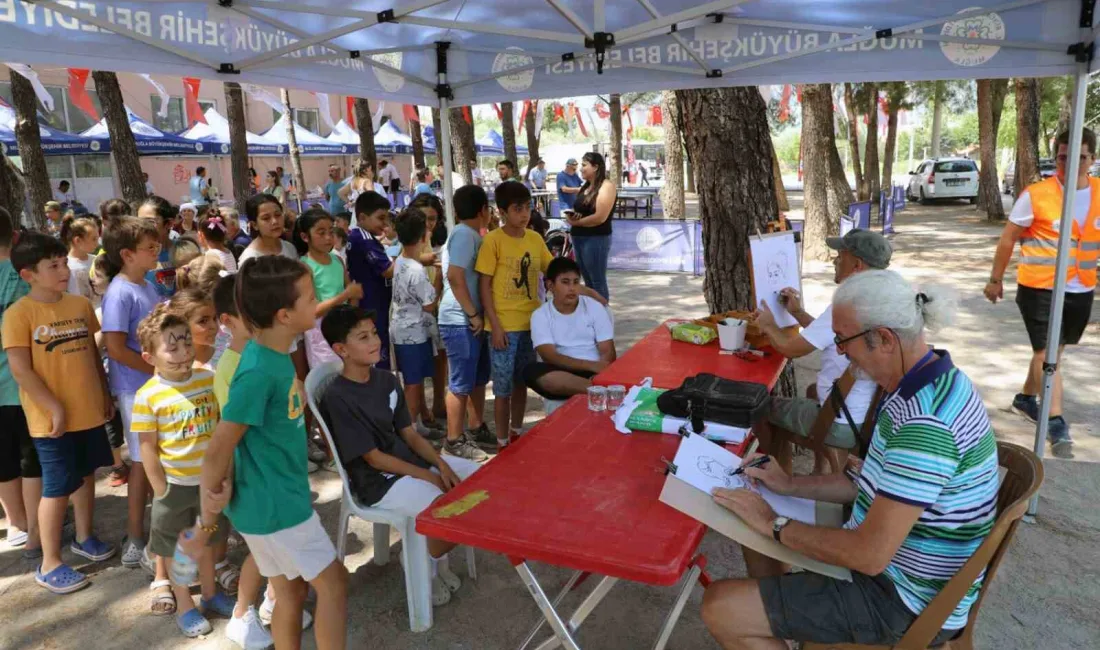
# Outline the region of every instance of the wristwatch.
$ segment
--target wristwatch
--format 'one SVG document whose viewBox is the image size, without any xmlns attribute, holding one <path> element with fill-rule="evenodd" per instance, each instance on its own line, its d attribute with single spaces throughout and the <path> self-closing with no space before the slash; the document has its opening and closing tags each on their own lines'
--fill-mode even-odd
<svg viewBox="0 0 1100 650">
<path fill-rule="evenodd" d="M 772 521 L 773 536 L 775 540 L 781 543 L 781 530 L 793 521 L 789 518 L 784 516 L 780 516 Z"/>
</svg>

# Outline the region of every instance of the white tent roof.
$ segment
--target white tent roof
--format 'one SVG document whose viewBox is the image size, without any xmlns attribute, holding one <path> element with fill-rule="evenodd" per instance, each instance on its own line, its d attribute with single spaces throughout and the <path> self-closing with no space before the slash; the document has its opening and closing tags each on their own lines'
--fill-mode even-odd
<svg viewBox="0 0 1100 650">
<path fill-rule="evenodd" d="M 1091 25 L 1094 0 L 1012 0 L 975 8 L 973 0 L 516 0 L 312 0 L 140 1 L 69 3 L 43 0 L 22 6 L 0 3 L 0 60 L 67 66 L 76 61 L 95 69 L 205 77 L 334 92 L 423 105 L 436 105 L 439 59 L 445 57 L 446 81 L 456 105 L 532 98 L 693 87 L 875 80 L 1049 76 L 1075 73 L 1075 51 L 1088 58 L 1096 34 Z M 444 57 L 437 56 L 440 42 L 448 43 Z"/>
<path fill-rule="evenodd" d="M 358 146 L 360 142 L 358 132 L 350 127 L 342 118 L 334 125 L 330 134 L 326 139 L 328 142 L 340 145 L 354 145 Z"/>
<path fill-rule="evenodd" d="M 180 135 L 185 138 L 215 143 L 223 154 L 228 153 L 230 141 L 229 125 L 227 119 L 213 108 L 209 108 L 203 113 L 207 123 L 199 122 Z M 254 155 L 258 153 L 287 154 L 287 147 L 260 135 L 250 132 L 246 132 L 246 140 L 249 146 L 249 153 Z"/>
</svg>

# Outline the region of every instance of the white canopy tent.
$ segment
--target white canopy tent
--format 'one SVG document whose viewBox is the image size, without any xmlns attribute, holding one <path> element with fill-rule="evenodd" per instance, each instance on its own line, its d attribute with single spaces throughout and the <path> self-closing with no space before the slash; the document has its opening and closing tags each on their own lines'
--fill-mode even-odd
<svg viewBox="0 0 1100 650">
<path fill-rule="evenodd" d="M 455 105 L 613 92 L 794 83 L 1024 77 L 1075 75 L 1069 176 L 1076 177 L 1086 86 L 1098 33 L 1093 20 L 1095 0 L 1012 0 L 975 7 L 973 0 L 529 0 L 290 0 L 137 0 L 133 2 L 59 2 L 55 0 L 0 0 L 0 52 L 6 61 L 65 66 L 75 63 L 96 69 L 191 76 L 342 93 L 446 109 Z M 1066 271 L 1069 259 L 1074 193 L 1065 193 L 1051 330 L 1060 331 Z M 1056 357 L 1049 349 L 1042 411 L 1035 449 L 1042 454 Z M 451 195 L 449 120 L 443 119 L 441 142 L 446 195 Z"/>
</svg>

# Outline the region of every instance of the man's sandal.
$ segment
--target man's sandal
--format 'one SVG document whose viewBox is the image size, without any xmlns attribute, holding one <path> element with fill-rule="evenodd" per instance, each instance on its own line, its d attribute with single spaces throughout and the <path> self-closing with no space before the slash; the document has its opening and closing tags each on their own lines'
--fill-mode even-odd
<svg viewBox="0 0 1100 650">
<path fill-rule="evenodd" d="M 62 564 L 47 574 L 42 575 L 40 565 L 35 572 L 35 579 L 36 583 L 55 594 L 68 594 L 79 590 L 91 584 L 86 576 L 65 564 Z"/>
<path fill-rule="evenodd" d="M 149 588 L 153 593 L 150 602 L 151 614 L 158 616 L 164 616 L 176 614 L 177 608 L 177 603 L 172 589 L 170 580 L 161 580 L 150 583 Z M 168 591 L 163 591 L 166 587 Z"/>
<path fill-rule="evenodd" d="M 225 593 L 232 596 L 237 594 L 239 586 L 240 574 L 239 568 L 229 563 L 228 559 L 215 564 L 215 569 L 216 581 Z"/>
</svg>

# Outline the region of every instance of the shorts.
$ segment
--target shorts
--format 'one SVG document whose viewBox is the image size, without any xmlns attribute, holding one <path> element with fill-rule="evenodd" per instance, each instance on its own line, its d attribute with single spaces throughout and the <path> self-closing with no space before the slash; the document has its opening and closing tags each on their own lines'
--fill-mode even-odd
<svg viewBox="0 0 1100 650">
<path fill-rule="evenodd" d="M 391 194 L 396 194 L 400 191 L 401 181 L 398 179 L 392 179 L 390 185 L 389 190 Z"/>
<path fill-rule="evenodd" d="M 769 422 L 783 428 L 804 438 L 808 437 L 815 421 L 822 407 L 814 400 L 806 398 L 792 398 L 772 397 L 771 408 L 768 417 Z M 839 422 L 834 420 L 824 442 L 831 447 L 850 449 L 856 446 L 857 442 L 855 434 L 848 422 Z"/>
<path fill-rule="evenodd" d="M 42 478 L 42 471 L 34 444 L 29 431 L 23 408 L 19 406 L 0 406 L 0 482 L 6 482 L 21 478 Z"/>
<path fill-rule="evenodd" d="M 340 358 L 332 349 L 325 339 L 320 329 L 320 319 L 318 319 L 315 327 L 305 332 L 304 337 L 305 348 L 308 366 L 312 369 L 329 362 L 341 362 Z"/>
<path fill-rule="evenodd" d="M 114 417 L 104 425 L 106 430 L 109 444 L 113 450 L 121 448 L 125 442 L 125 434 L 121 409 L 116 407 Z"/>
<path fill-rule="evenodd" d="M 104 426 L 100 426 L 82 431 L 68 432 L 57 438 L 42 437 L 33 439 L 42 471 L 43 487 L 42 498 L 59 498 L 69 496 L 80 488 L 85 477 L 91 476 L 99 467 L 108 467 L 113 465 L 113 458 Z"/>
<path fill-rule="evenodd" d="M 1048 289 L 1039 289 L 1017 285 L 1016 301 L 1021 313 L 1033 351 L 1045 350 L 1047 343 L 1047 334 L 1052 302 L 1052 291 Z M 1078 344 L 1090 319 L 1094 293 L 1090 291 L 1080 293 L 1066 292 L 1064 301 L 1061 337 L 1061 345 L 1074 345 Z"/>
<path fill-rule="evenodd" d="M 256 535 L 241 533 L 257 565 L 259 572 L 265 577 L 283 576 L 290 580 L 301 578 L 311 582 L 336 560 L 336 551 L 329 537 L 321 525 L 318 515 L 314 512 L 307 520 L 295 526 L 266 535 Z"/>
<path fill-rule="evenodd" d="M 426 377 L 433 377 L 435 366 L 433 345 L 429 339 L 421 343 L 407 344 L 394 344 L 394 351 L 397 363 L 397 368 L 404 380 L 405 385 L 421 385 Z"/>
<path fill-rule="evenodd" d="M 449 368 L 449 391 L 456 395 L 467 396 L 471 394 L 475 387 L 483 387 L 488 383 L 491 369 L 488 338 L 484 333 L 474 334 L 468 326 L 440 325 L 439 329 L 448 360 Z"/>
<path fill-rule="evenodd" d="M 134 404 L 136 396 L 136 392 L 120 392 L 118 395 L 118 409 L 121 413 L 124 435 L 130 458 L 133 463 L 142 463 L 140 445 L 140 436 L 132 431 L 132 417 Z"/>
<path fill-rule="evenodd" d="M 917 617 L 908 609 L 898 594 L 892 581 L 884 574 L 872 577 L 852 571 L 852 582 L 836 579 L 808 572 L 759 579 L 759 590 L 773 635 L 781 639 L 829 644 L 848 643 L 891 646 L 899 642 Z M 941 645 L 955 636 L 961 631 L 944 629 L 933 639 L 932 646 Z"/>
<path fill-rule="evenodd" d="M 424 480 L 410 476 L 402 476 L 391 485 L 383 497 L 371 507 L 399 513 L 408 517 L 415 517 L 433 503 L 443 492 L 434 484 Z M 473 461 L 448 455 L 444 460 L 461 479 L 465 480 L 479 469 L 481 465 Z M 440 473 L 434 466 L 431 471 L 436 474 Z"/>
<path fill-rule="evenodd" d="M 506 332 L 508 345 L 504 350 L 498 350 L 490 345 L 490 353 L 492 370 L 493 394 L 497 397 L 509 397 L 513 391 L 513 383 L 523 381 L 523 371 L 526 366 L 536 360 L 531 337 L 529 330 L 519 332 Z"/>
<path fill-rule="evenodd" d="M 585 371 L 572 370 L 540 361 L 536 361 L 528 364 L 523 370 L 524 383 L 545 399 L 559 401 L 567 400 L 573 395 L 566 395 L 554 393 L 544 390 L 539 384 L 542 377 L 551 372 L 566 372 L 585 379 L 591 379 L 596 373 Z"/>
<path fill-rule="evenodd" d="M 159 556 L 169 558 L 173 556 L 179 534 L 185 529 L 193 526 L 200 514 L 200 486 L 187 486 L 168 483 L 166 492 L 160 497 L 154 496 L 152 505 L 149 544 L 150 551 Z M 213 533 L 207 545 L 218 543 L 227 539 L 229 523 L 225 515 L 219 515 L 217 522 L 218 530 Z"/>
</svg>

